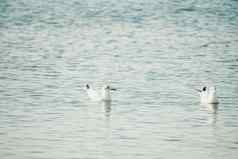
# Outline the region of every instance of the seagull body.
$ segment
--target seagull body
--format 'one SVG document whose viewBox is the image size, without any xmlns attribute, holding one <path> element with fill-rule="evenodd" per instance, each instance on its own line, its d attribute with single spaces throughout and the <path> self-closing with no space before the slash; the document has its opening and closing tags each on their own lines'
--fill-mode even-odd
<svg viewBox="0 0 238 159">
<path fill-rule="evenodd" d="M 204 86 L 201 90 L 197 90 L 199 91 L 201 103 L 206 104 L 217 104 L 219 103 L 216 95 L 216 88 L 214 86 L 210 87 L 208 87 Z"/>
<path fill-rule="evenodd" d="M 86 91 L 89 97 L 92 101 L 111 101 L 111 96 L 110 91 L 113 90 L 117 90 L 109 87 L 111 86 L 106 85 L 108 86 L 106 86 L 102 87 L 101 92 L 101 94 L 100 94 L 87 84 L 86 87 Z"/>
<path fill-rule="evenodd" d="M 86 91 L 88 95 L 89 98 L 93 101 L 100 101 L 101 99 L 100 95 L 97 93 L 99 92 L 97 92 L 87 84 L 86 87 Z"/>
<path fill-rule="evenodd" d="M 101 99 L 104 101 L 111 101 L 110 87 L 108 86 L 104 87 L 101 89 Z"/>
</svg>

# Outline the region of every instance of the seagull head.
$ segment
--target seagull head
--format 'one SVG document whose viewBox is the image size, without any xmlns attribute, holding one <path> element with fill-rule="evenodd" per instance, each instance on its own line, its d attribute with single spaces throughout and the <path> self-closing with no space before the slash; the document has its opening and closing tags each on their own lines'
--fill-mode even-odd
<svg viewBox="0 0 238 159">
<path fill-rule="evenodd" d="M 207 91 L 207 87 L 205 85 L 203 88 L 202 86 L 201 92 L 203 92 Z"/>
<path fill-rule="evenodd" d="M 117 89 L 113 88 L 112 89 L 109 85 L 105 85 L 107 86 L 104 86 L 104 90 L 111 91 L 109 90 L 115 91 Z"/>
</svg>

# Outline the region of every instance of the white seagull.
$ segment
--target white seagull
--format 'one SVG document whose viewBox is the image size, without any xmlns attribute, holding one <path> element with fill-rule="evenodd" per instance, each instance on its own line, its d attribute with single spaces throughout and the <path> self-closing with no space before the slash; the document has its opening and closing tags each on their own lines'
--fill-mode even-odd
<svg viewBox="0 0 238 159">
<path fill-rule="evenodd" d="M 112 88 L 108 85 L 107 85 L 103 87 L 102 86 L 101 93 L 100 95 L 97 91 L 95 91 L 91 86 L 90 87 L 88 83 L 86 86 L 86 91 L 89 97 L 92 101 L 111 101 L 111 96 L 110 92 L 111 90 L 113 91 L 117 89 L 113 88 Z"/>
<path fill-rule="evenodd" d="M 216 90 L 215 86 L 209 87 L 205 86 L 200 90 L 196 90 L 198 91 L 200 95 L 200 99 L 201 103 L 206 104 L 217 104 L 219 103 L 218 99 L 216 95 Z"/>
</svg>

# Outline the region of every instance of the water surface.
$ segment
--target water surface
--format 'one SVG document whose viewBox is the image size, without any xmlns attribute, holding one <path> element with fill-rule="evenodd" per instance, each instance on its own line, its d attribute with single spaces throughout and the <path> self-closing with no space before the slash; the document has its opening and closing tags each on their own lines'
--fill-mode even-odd
<svg viewBox="0 0 238 159">
<path fill-rule="evenodd" d="M 238 51 L 238 0 L 200 0 L 196 1 L 182 0 L 163 1 L 145 0 L 91 0 L 87 1 L 70 0 L 66 1 L 58 0 L 35 1 L 31 0 L 0 0 L 0 159 L 63 158 L 67 159 L 80 158 L 85 159 L 138 158 L 149 159 L 180 158 L 184 159 L 197 158 L 210 159 L 237 158 L 238 152 Z M 89 101 L 83 89 L 86 82 L 99 89 L 103 84 L 108 83 L 119 90 L 112 94 L 113 102 L 109 105 Z M 210 106 L 200 106 L 198 94 L 193 90 L 205 84 L 216 84 L 220 103 L 217 110 Z"/>
</svg>

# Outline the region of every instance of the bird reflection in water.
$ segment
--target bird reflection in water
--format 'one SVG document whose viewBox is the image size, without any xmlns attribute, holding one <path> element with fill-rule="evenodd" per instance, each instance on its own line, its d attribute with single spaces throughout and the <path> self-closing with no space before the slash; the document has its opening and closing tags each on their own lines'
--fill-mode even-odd
<svg viewBox="0 0 238 159">
<path fill-rule="evenodd" d="M 111 110 L 111 101 L 105 101 L 103 102 L 105 113 L 106 116 L 110 116 Z"/>
<path fill-rule="evenodd" d="M 217 120 L 217 114 L 218 108 L 218 104 L 206 104 L 205 106 L 207 111 L 210 113 L 211 113 L 211 117 L 209 117 L 208 122 L 208 123 L 213 124 L 215 124 Z"/>
</svg>

